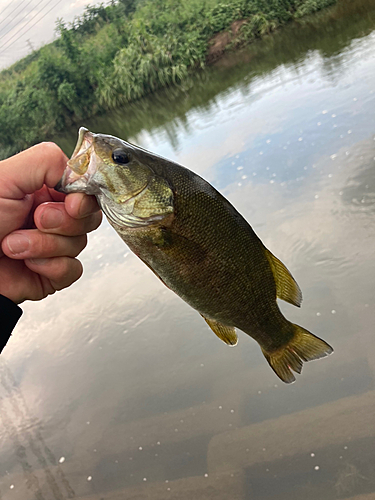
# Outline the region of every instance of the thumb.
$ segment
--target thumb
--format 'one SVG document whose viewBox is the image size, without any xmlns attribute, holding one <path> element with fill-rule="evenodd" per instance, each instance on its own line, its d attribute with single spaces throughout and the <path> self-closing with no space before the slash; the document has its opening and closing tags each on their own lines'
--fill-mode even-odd
<svg viewBox="0 0 375 500">
<path fill-rule="evenodd" d="M 31 194 L 42 188 L 45 183 L 49 187 L 54 187 L 61 177 L 66 166 L 68 158 L 56 144 L 51 142 L 44 142 L 30 148 L 0 163 L 0 197 L 8 199 L 19 200 L 24 198 L 26 194 Z"/>
</svg>

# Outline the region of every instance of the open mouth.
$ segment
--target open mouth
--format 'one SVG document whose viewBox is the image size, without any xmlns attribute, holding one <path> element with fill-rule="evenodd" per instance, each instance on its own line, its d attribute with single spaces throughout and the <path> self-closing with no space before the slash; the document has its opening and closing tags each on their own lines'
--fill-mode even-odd
<svg viewBox="0 0 375 500">
<path fill-rule="evenodd" d="M 96 168 L 95 156 L 93 147 L 94 135 L 82 126 L 79 130 L 79 134 L 77 143 L 70 160 L 67 162 L 67 166 L 61 179 L 55 187 L 56 190 L 67 194 L 74 192 L 85 192 L 88 194 L 97 194 L 89 192 L 89 183 L 90 179 L 95 172 Z"/>
</svg>

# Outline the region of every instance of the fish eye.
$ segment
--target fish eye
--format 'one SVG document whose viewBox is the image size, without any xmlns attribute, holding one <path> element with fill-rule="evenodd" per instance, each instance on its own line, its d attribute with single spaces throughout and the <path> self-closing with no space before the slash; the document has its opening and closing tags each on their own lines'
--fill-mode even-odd
<svg viewBox="0 0 375 500">
<path fill-rule="evenodd" d="M 130 159 L 127 153 L 121 149 L 117 149 L 113 151 L 112 156 L 113 161 L 118 164 L 125 164 L 129 163 Z"/>
</svg>

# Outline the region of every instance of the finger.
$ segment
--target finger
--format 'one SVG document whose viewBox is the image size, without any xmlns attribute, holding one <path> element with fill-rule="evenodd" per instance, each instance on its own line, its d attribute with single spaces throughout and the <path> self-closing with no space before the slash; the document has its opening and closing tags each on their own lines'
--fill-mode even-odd
<svg viewBox="0 0 375 500">
<path fill-rule="evenodd" d="M 5 238 L 2 243 L 2 249 L 5 255 L 13 259 L 19 260 L 30 259 L 39 259 L 64 256 L 75 257 L 84 249 L 87 243 L 87 237 L 84 235 L 69 237 L 48 233 L 44 233 L 36 229 L 34 230 L 21 230 L 12 233 Z"/>
<path fill-rule="evenodd" d="M 77 259 L 66 257 L 54 257 L 56 258 L 46 259 L 25 260 L 26 266 L 32 271 L 49 280 L 52 286 L 56 290 L 61 290 L 69 286 L 81 277 L 83 270 L 81 262 Z"/>
<path fill-rule="evenodd" d="M 66 196 L 65 200 L 66 210 L 70 216 L 76 219 L 79 219 L 98 212 L 100 208 L 95 197 L 96 196 L 89 196 L 82 193 L 73 193 Z"/>
<path fill-rule="evenodd" d="M 36 226 L 40 231 L 63 235 L 64 236 L 75 236 L 85 234 L 98 228 L 101 222 L 102 218 L 101 212 L 96 212 L 83 218 L 77 219 L 73 218 L 67 213 L 65 203 L 58 203 L 52 202 L 40 205 L 35 211 L 34 216 L 34 221 Z"/>
<path fill-rule="evenodd" d="M 30 194 L 42 188 L 44 184 L 52 188 L 58 181 L 61 177 L 66 166 L 67 161 L 67 157 L 57 145 L 51 142 L 44 142 L 28 149 L 2 162 L 0 171 L 1 177 L 0 196 L 9 199 L 23 199 L 26 194 Z"/>
</svg>

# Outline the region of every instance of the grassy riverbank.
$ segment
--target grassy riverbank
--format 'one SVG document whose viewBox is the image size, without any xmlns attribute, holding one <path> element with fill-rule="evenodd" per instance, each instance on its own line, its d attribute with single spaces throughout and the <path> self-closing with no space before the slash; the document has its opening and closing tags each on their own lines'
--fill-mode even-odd
<svg viewBox="0 0 375 500">
<path fill-rule="evenodd" d="M 234 47 L 246 43 L 267 33 L 292 20 L 317 11 L 336 2 L 336 0 L 235 0 L 227 3 L 217 0 L 119 0 L 108 6 L 88 7 L 83 15 L 68 27 L 60 19 L 57 24 L 58 39 L 0 73 L 0 158 L 5 157 L 36 142 L 46 139 L 74 123 L 81 124 L 87 118 L 99 112 L 118 107 L 148 94 L 159 88 L 180 83 L 192 71 L 204 67 L 208 62 L 218 56 L 225 46 Z"/>
</svg>

